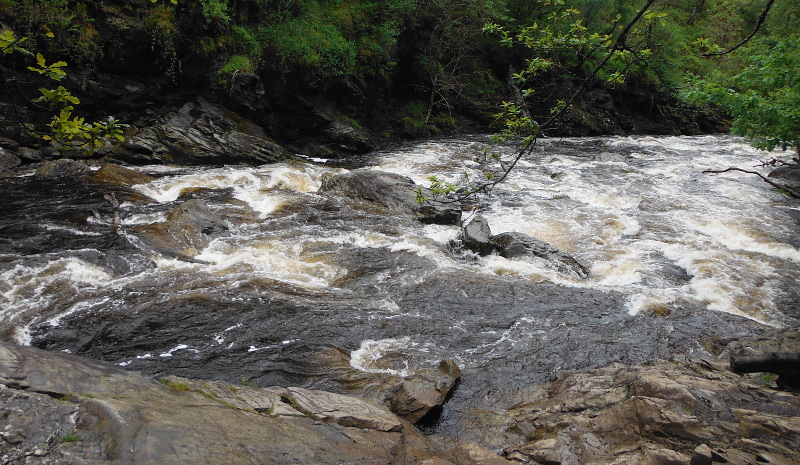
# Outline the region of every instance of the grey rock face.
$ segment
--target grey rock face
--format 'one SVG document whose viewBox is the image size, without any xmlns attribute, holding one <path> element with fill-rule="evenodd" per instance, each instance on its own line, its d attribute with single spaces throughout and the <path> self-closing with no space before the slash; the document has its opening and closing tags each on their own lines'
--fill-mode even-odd
<svg viewBox="0 0 800 465">
<path fill-rule="evenodd" d="M 332 463 L 365 464 L 429 464 L 453 465 L 456 460 L 438 450 L 409 424 L 398 419 L 384 407 L 354 397 L 296 388 L 259 388 L 170 377 L 159 382 L 109 365 L 36 349 L 0 344 L 0 413 L 3 419 L 0 448 L 3 463 L 68 465 L 135 464 L 282 464 L 287 463 L 326 464 Z M 458 461 L 466 465 L 492 462 Z"/>
<path fill-rule="evenodd" d="M 487 220 L 480 215 L 476 215 L 462 228 L 463 240 L 465 246 L 471 250 L 482 255 L 490 255 L 494 250 L 495 246 L 491 241 L 492 237 L 491 230 Z"/>
<path fill-rule="evenodd" d="M 787 187 L 793 190 L 800 190 L 800 165 L 788 165 L 778 167 L 771 171 L 768 177 L 774 179 L 779 184 Z"/>
<path fill-rule="evenodd" d="M 208 208 L 204 202 L 198 199 L 193 199 L 182 202 L 166 213 L 166 221 L 144 225 L 136 226 L 133 231 L 147 244 L 160 253 L 180 258 L 191 259 L 210 243 L 211 238 L 228 230 L 228 223 Z"/>
<path fill-rule="evenodd" d="M 320 189 L 321 192 L 330 192 L 354 199 L 361 200 L 386 208 L 391 213 L 397 213 L 412 216 L 425 223 L 446 224 L 456 224 L 460 218 L 460 205 L 456 203 L 445 203 L 433 201 L 422 203 L 417 202 L 417 190 L 422 189 L 425 194 L 427 190 L 418 186 L 409 178 L 398 174 L 365 169 L 332 176 L 325 179 Z"/>
<path fill-rule="evenodd" d="M 21 164 L 20 158 L 0 147 L 0 172 L 2 172 L 16 167 Z"/>
<path fill-rule="evenodd" d="M 503 233 L 491 237 L 491 242 L 497 249 L 500 255 L 507 258 L 511 258 L 530 255 L 545 259 L 554 264 L 557 270 L 565 274 L 572 275 L 584 279 L 588 276 L 588 270 L 570 255 L 556 249 L 546 242 L 540 240 L 524 234 L 515 232 Z"/>
<path fill-rule="evenodd" d="M 286 150 L 266 137 L 262 129 L 253 123 L 238 116 L 220 106 L 199 98 L 198 100 L 186 103 L 176 112 L 172 113 L 153 126 L 141 128 L 111 152 L 110 158 L 136 163 L 163 163 L 167 162 L 214 165 L 244 163 L 255 165 L 276 162 L 290 155 Z"/>
</svg>

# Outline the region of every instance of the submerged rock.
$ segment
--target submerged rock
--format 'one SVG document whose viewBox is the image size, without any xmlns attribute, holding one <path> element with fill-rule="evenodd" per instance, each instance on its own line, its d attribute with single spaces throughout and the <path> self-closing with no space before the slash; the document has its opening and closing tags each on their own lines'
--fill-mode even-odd
<svg viewBox="0 0 800 465">
<path fill-rule="evenodd" d="M 0 343 L 0 411 L 5 421 L 0 448 L 4 463 L 71 465 L 139 463 L 178 464 L 331 463 L 368 464 L 455 464 L 456 460 L 435 448 L 423 435 L 381 406 L 350 396 L 297 388 L 258 388 L 219 382 L 196 381 L 173 377 L 163 378 L 161 382 L 102 363 L 84 360 L 71 356 Z M 466 465 L 480 462 L 458 461 Z"/>
<path fill-rule="evenodd" d="M 166 213 L 166 221 L 146 225 L 136 226 L 133 231 L 148 245 L 157 251 L 166 255 L 186 259 L 192 259 L 204 248 L 208 246 L 212 237 L 228 230 L 228 223 L 208 208 L 204 202 L 198 199 L 193 199 L 182 202 Z"/>
<path fill-rule="evenodd" d="M 422 190 L 423 195 L 430 197 L 428 190 L 415 184 L 412 179 L 398 174 L 366 169 L 330 176 L 323 180 L 320 192 L 330 192 L 354 199 L 366 201 L 386 208 L 391 213 L 405 214 L 416 218 L 425 223 L 444 224 L 457 224 L 460 218 L 460 204 L 456 202 L 446 203 L 432 200 L 422 203 L 418 201 L 418 190 Z"/>
<path fill-rule="evenodd" d="M 564 274 L 571 275 L 584 279 L 588 276 L 588 270 L 572 256 L 556 249 L 546 242 L 518 232 L 510 232 L 491 236 L 491 242 L 497 249 L 500 255 L 506 258 L 512 258 L 529 255 L 535 256 L 546 260 L 555 265 L 556 269 Z"/>
</svg>

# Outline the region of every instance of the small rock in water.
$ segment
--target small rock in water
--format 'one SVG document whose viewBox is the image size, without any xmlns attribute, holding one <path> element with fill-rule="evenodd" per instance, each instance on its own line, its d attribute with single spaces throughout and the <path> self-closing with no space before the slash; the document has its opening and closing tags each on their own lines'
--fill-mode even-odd
<svg viewBox="0 0 800 465">
<path fill-rule="evenodd" d="M 37 169 L 35 173 L 35 177 L 41 179 L 74 178 L 88 174 L 91 170 L 87 164 L 81 161 L 63 158 L 57 160 L 48 162 Z"/>
</svg>

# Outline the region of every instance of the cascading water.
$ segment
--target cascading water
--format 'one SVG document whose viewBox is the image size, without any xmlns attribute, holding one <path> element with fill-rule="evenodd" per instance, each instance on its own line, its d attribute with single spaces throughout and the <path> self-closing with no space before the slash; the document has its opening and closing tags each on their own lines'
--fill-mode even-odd
<svg viewBox="0 0 800 465">
<path fill-rule="evenodd" d="M 351 366 L 360 370 L 406 374 L 450 357 L 465 371 L 460 387 L 446 407 L 438 432 L 457 434 L 475 410 L 514 402 L 515 393 L 550 378 L 557 368 L 594 368 L 614 362 L 639 363 L 675 353 L 712 350 L 713 341 L 798 324 L 800 213 L 796 204 L 754 177 L 739 174 L 709 175 L 702 170 L 737 166 L 749 169 L 762 154 L 727 136 L 543 140 L 486 202 L 482 212 L 495 232 L 518 231 L 546 241 L 585 264 L 591 272 L 586 280 L 564 275 L 545 261 L 533 258 L 479 257 L 452 247 L 460 232 L 456 226 L 423 225 L 405 217 L 391 217 L 374 205 L 317 193 L 323 176 L 344 169 L 305 163 L 286 163 L 254 168 L 141 168 L 159 178 L 135 189 L 155 202 L 122 202 L 123 225 L 118 235 L 89 212 L 102 203 L 102 192 L 80 184 L 48 183 L 27 177 L 0 180 L 4 204 L 0 229 L 0 320 L 5 338 L 45 348 L 84 354 L 143 372 L 235 381 L 246 378 L 263 386 L 276 384 L 338 389 L 334 373 L 314 358 L 331 346 L 352 352 Z M 189 196 L 200 199 L 229 222 L 228 232 L 217 237 L 190 262 L 162 255 L 146 247 L 135 227 L 161 222 L 168 207 Z M 484 143 L 479 139 L 430 141 L 374 154 L 372 168 L 404 174 L 422 184 L 432 173 L 454 181 L 465 171 L 477 171 Z M 397 362 L 387 367 L 378 363 L 389 352 Z"/>
</svg>

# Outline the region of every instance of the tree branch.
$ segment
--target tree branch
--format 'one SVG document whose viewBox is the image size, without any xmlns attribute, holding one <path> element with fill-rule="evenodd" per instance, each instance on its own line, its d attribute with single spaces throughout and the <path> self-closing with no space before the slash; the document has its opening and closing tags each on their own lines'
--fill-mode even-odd
<svg viewBox="0 0 800 465">
<path fill-rule="evenodd" d="M 782 186 L 770 180 L 765 176 L 757 172 L 753 171 L 746 170 L 739 168 L 732 167 L 722 170 L 709 170 L 703 171 L 703 173 L 718 174 L 733 171 L 737 171 L 758 176 L 765 182 L 771 186 L 786 192 L 789 196 L 796 199 L 800 199 L 800 194 L 784 186 Z"/>
<path fill-rule="evenodd" d="M 725 51 L 720 52 L 706 53 L 701 56 L 707 57 L 716 56 L 722 56 L 730 53 L 736 50 L 744 45 L 752 39 L 757 33 L 763 25 L 770 10 L 775 1 L 776 0 L 769 0 L 767 4 L 759 17 L 758 21 L 754 29 L 750 35 L 741 42 L 733 47 Z"/>
</svg>

